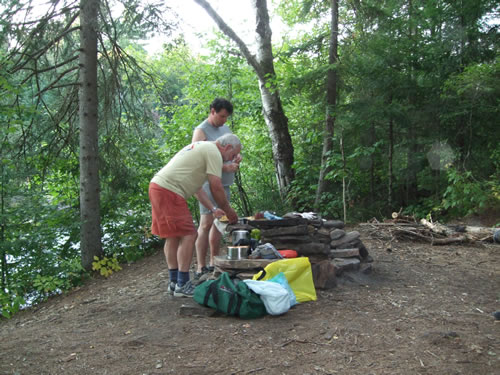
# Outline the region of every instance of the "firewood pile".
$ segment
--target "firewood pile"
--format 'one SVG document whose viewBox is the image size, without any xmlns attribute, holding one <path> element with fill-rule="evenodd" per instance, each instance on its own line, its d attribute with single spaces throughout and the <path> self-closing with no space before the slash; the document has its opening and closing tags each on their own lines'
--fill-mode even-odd
<svg viewBox="0 0 500 375">
<path fill-rule="evenodd" d="M 377 237 L 383 240 L 411 240 L 425 242 L 434 245 L 445 245 L 461 243 L 490 242 L 494 242 L 494 234 L 498 229 L 493 228 L 459 225 L 445 225 L 425 219 L 418 221 L 414 217 L 404 216 L 396 212 L 392 214 L 392 219 L 381 222 L 375 219 L 361 225 L 368 228 L 371 237 Z"/>
</svg>

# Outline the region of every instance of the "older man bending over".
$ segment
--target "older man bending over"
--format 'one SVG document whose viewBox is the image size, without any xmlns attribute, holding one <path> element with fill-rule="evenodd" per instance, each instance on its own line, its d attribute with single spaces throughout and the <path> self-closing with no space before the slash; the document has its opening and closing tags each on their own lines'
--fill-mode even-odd
<svg viewBox="0 0 500 375">
<path fill-rule="evenodd" d="M 176 296 L 192 297 L 194 290 L 189 274 L 197 232 L 187 205 L 187 199 L 194 195 L 205 207 L 211 207 L 212 203 L 206 193 L 202 188 L 203 183 L 208 180 L 212 195 L 216 202 L 218 207 L 215 211 L 215 216 L 226 215 L 230 223 L 237 222 L 238 217 L 235 211 L 230 205 L 225 193 L 221 180 L 223 162 L 232 160 L 240 153 L 241 143 L 238 137 L 232 134 L 225 134 L 213 142 L 206 141 L 193 143 L 185 147 L 174 156 L 151 180 L 149 188 L 149 196 L 152 207 L 152 233 L 165 239 L 164 251 L 169 272 L 169 285 L 168 292 Z"/>
</svg>

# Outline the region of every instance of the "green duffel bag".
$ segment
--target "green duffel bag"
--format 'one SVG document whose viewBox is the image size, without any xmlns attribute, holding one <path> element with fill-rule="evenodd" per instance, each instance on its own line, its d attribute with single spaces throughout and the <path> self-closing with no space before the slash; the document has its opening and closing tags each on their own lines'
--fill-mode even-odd
<svg viewBox="0 0 500 375">
<path fill-rule="evenodd" d="M 267 314 L 265 306 L 258 294 L 249 289 L 247 285 L 239 278 L 231 275 L 227 272 L 223 272 L 216 280 L 208 280 L 196 286 L 193 298 L 199 304 L 216 309 L 217 311 L 227 315 L 234 316 L 246 319 L 258 318 Z"/>
</svg>

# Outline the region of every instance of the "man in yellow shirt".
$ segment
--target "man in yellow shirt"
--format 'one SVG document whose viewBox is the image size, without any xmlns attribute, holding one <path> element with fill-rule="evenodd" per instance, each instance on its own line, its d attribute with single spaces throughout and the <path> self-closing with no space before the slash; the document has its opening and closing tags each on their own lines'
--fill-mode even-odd
<svg viewBox="0 0 500 375">
<path fill-rule="evenodd" d="M 225 134 L 213 142 L 195 142 L 185 147 L 174 156 L 151 180 L 149 188 L 149 195 L 152 206 L 152 233 L 165 239 L 164 251 L 169 271 L 170 280 L 168 292 L 176 296 L 192 297 L 194 288 L 190 281 L 189 274 L 197 232 L 187 205 L 187 199 L 194 195 L 205 207 L 210 207 L 216 217 L 226 215 L 230 223 L 237 222 L 238 217 L 235 211 L 230 205 L 225 193 L 221 180 L 223 162 L 232 160 L 240 153 L 241 143 L 238 137 L 232 134 Z M 213 206 L 207 194 L 202 188 L 203 183 L 207 180 L 213 197 L 218 207 Z"/>
</svg>

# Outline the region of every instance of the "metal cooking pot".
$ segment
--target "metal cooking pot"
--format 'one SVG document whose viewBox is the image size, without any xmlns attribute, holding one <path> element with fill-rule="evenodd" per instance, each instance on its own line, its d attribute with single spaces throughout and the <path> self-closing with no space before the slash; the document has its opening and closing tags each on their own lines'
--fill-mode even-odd
<svg viewBox="0 0 500 375">
<path fill-rule="evenodd" d="M 232 260 L 236 260 L 247 259 L 248 256 L 249 246 L 228 246 L 227 251 L 227 259 Z"/>
<path fill-rule="evenodd" d="M 250 232 L 246 230 L 235 230 L 231 232 L 232 238 L 232 244 L 235 245 L 241 240 L 244 240 L 249 241 L 250 239 Z"/>
</svg>

